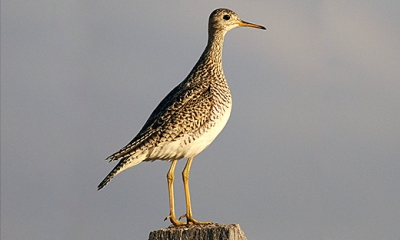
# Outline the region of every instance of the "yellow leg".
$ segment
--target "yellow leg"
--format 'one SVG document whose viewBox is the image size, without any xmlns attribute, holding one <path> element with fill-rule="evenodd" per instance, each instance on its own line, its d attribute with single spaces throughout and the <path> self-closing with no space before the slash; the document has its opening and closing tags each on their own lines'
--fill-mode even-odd
<svg viewBox="0 0 400 240">
<path fill-rule="evenodd" d="M 168 219 L 169 219 L 174 226 L 179 226 L 186 225 L 185 223 L 180 221 L 176 219 L 175 213 L 174 202 L 174 190 L 173 186 L 174 180 L 174 173 L 176 165 L 178 161 L 179 160 L 173 160 L 170 168 L 167 174 L 168 189 L 169 193 L 170 213 L 164 220 L 164 221 Z"/>
<path fill-rule="evenodd" d="M 192 213 L 190 197 L 189 184 L 189 182 L 190 168 L 194 157 L 189 157 L 191 158 L 188 158 L 186 165 L 182 173 L 183 182 L 186 200 L 186 214 L 180 217 L 179 219 L 185 217 L 187 221 L 187 224 L 203 225 L 212 224 L 211 222 L 200 222 L 194 219 Z"/>
</svg>

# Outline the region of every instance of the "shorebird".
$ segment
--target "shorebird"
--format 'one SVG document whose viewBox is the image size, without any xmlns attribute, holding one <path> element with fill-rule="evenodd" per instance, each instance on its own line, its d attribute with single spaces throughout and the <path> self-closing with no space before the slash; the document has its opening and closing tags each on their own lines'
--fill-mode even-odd
<svg viewBox="0 0 400 240">
<path fill-rule="evenodd" d="M 193 158 L 208 147 L 222 130 L 228 121 L 232 105 L 231 93 L 224 75 L 222 67 L 222 52 L 224 37 L 228 31 L 237 27 L 251 27 L 265 30 L 265 27 L 244 21 L 233 11 L 221 8 L 213 11 L 209 17 L 208 30 L 208 43 L 200 58 L 187 77 L 162 100 L 152 113 L 138 134 L 124 147 L 107 158 L 108 162 L 119 160 L 119 162 L 98 186 L 98 190 L 102 189 L 113 177 L 125 170 L 145 161 L 165 160 L 172 162 L 167 175 L 169 197 L 170 213 L 165 219 L 169 219 L 172 224 L 176 226 L 191 224 L 211 224 L 211 222 L 199 222 L 193 218 L 191 206 L 189 186 L 189 174 Z M 186 203 L 186 214 L 177 219 L 175 215 L 174 200 L 174 173 L 177 162 L 183 158 L 188 158 L 182 174 Z M 182 218 L 186 218 L 186 223 L 181 221 Z"/>
</svg>

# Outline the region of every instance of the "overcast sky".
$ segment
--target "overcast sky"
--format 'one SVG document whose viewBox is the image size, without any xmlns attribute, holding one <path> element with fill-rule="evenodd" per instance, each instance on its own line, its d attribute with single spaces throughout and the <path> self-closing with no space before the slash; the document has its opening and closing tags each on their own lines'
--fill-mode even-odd
<svg viewBox="0 0 400 240">
<path fill-rule="evenodd" d="M 229 224 L 238 222 L 249 239 L 400 239 L 400 0 L 245 1 L 140 1 L 35 1 L 2 1 L 1 10 L 1 240 L 28 239 L 147 239 L 150 231 L 170 226 L 162 220 L 169 212 L 166 176 L 170 164 L 166 162 L 143 163 L 119 175 L 98 193 L 97 185 L 115 165 L 106 163 L 105 158 L 125 145 L 135 136 L 159 101 L 186 76 L 198 59 L 206 45 L 208 16 L 215 8 L 224 7 L 234 10 L 243 20 L 266 26 L 267 30 L 238 28 L 226 34 L 223 59 L 224 71 L 233 94 L 233 110 L 228 124 L 211 146 L 194 159 L 190 181 L 194 216 L 197 220 Z M 176 168 L 176 215 L 184 214 L 185 208 L 180 173 L 184 165 L 185 159 Z"/>
</svg>

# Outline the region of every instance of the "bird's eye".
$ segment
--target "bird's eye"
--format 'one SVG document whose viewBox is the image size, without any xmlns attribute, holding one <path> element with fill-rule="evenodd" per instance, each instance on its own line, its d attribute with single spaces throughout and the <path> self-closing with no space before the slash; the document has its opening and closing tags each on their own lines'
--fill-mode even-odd
<svg viewBox="0 0 400 240">
<path fill-rule="evenodd" d="M 223 18 L 225 20 L 229 20 L 230 18 L 230 16 L 228 15 L 224 15 Z"/>
</svg>

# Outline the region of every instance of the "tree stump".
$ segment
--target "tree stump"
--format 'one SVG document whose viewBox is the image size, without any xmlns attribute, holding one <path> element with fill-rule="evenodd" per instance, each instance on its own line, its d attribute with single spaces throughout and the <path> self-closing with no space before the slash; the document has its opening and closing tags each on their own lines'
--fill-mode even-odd
<svg viewBox="0 0 400 240">
<path fill-rule="evenodd" d="M 212 224 L 210 225 L 195 225 L 175 227 L 171 227 L 153 231 L 149 235 L 149 240 L 247 240 L 243 232 L 238 224 L 232 224 L 228 225 L 222 224 Z"/>
</svg>

